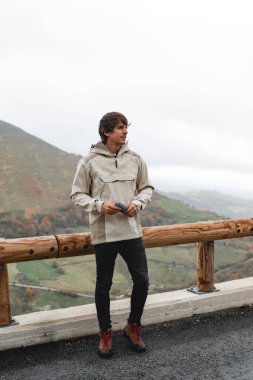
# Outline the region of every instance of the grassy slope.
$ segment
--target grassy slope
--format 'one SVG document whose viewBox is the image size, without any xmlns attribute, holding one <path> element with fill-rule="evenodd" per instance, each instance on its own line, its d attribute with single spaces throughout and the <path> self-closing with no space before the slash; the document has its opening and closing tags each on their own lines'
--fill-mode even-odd
<svg viewBox="0 0 253 380">
<path fill-rule="evenodd" d="M 230 218 L 242 218 L 251 217 L 253 213 L 253 199 L 244 199 L 215 191 L 196 191 L 194 192 L 187 192 L 183 194 L 179 193 L 169 193 L 165 194 L 170 198 L 179 200 L 194 207 L 199 210 L 207 210 L 219 213 L 219 215 L 223 215 Z"/>
<path fill-rule="evenodd" d="M 76 155 L 67 153 L 37 138 L 10 124 L 0 121 L 0 200 L 1 198 L 0 212 L 30 209 L 34 207 L 44 210 L 54 209 L 61 206 L 68 201 L 72 182 L 77 162 L 80 157 Z"/>
<path fill-rule="evenodd" d="M 81 258 L 80 257 L 56 260 L 59 267 L 57 271 L 52 265 L 52 260 L 22 263 L 17 264 L 16 268 L 22 276 L 18 275 L 14 272 L 10 272 L 11 280 L 18 282 L 19 280 L 30 284 L 74 291 L 81 291 L 85 293 L 91 293 L 94 291 L 95 279 L 95 263 L 93 255 Z M 151 282 L 153 288 L 160 287 L 161 277 L 163 277 L 166 289 L 180 287 L 183 280 L 175 281 L 173 273 L 171 281 L 168 269 L 171 262 L 184 263 L 186 268 L 195 270 L 196 248 L 192 245 L 188 246 L 156 248 L 147 250 L 148 254 Z M 168 212 L 169 218 L 174 220 L 178 223 L 186 223 L 201 220 L 214 220 L 219 219 L 217 215 L 206 212 L 200 212 L 189 207 L 178 201 L 172 200 L 155 192 L 152 205 L 160 207 Z M 118 257 L 114 279 L 114 285 L 112 291 L 113 295 L 125 294 L 130 292 L 131 280 L 124 262 Z M 182 272 L 181 277 L 185 277 L 185 268 Z"/>
<path fill-rule="evenodd" d="M 57 260 L 57 270 L 53 264 L 53 260 L 41 261 L 26 263 L 20 263 L 11 267 L 10 274 L 11 280 L 19 281 L 20 275 L 17 275 L 17 270 L 22 274 L 21 280 L 25 283 L 50 287 L 89 294 L 94 294 L 96 272 L 95 269 L 95 260 L 94 256 L 89 256 L 85 257 L 78 257 Z M 147 250 L 150 278 L 150 293 L 173 290 L 187 287 L 195 284 L 197 252 L 197 248 L 196 244 L 187 244 L 179 246 L 152 248 Z M 215 242 L 215 268 L 218 276 L 220 268 L 237 265 L 239 261 L 244 261 L 246 254 L 252 245 L 252 242 L 248 239 L 236 239 L 231 240 Z M 155 194 L 153 204 L 163 208 L 168 211 L 170 218 L 173 218 L 178 223 L 184 223 L 208 220 L 216 220 L 220 218 L 216 215 L 208 212 L 200 212 L 189 207 L 178 201 L 175 201 L 159 194 Z M 129 295 L 131 291 L 131 279 L 124 261 L 118 256 L 116 263 L 116 268 L 113 280 L 113 284 L 111 293 L 112 297 L 123 295 Z M 34 309 L 41 307 L 42 300 L 38 301 Z M 77 299 L 76 304 L 85 303 L 88 301 Z M 58 307 L 62 307 L 64 300 L 58 303 Z M 65 306 L 69 305 L 69 301 L 67 297 Z M 56 300 L 52 305 L 56 308 Z M 70 301 L 75 303 L 75 299 Z"/>
<path fill-rule="evenodd" d="M 66 153 L 10 124 L 0 121 L 0 197 L 1 201 L 0 212 L 30 209 L 34 207 L 44 211 L 62 206 L 69 198 L 69 193 L 76 165 L 79 157 L 75 155 Z M 53 260 L 16 264 L 9 265 L 10 280 L 27 284 L 42 285 L 56 288 L 93 294 L 95 283 L 95 261 L 93 256 L 57 260 L 57 265 L 53 264 Z M 195 244 L 179 246 L 155 248 L 147 250 L 151 284 L 150 291 L 152 292 L 183 288 L 195 283 L 197 249 Z M 155 193 L 152 205 L 155 213 L 155 207 L 160 207 L 168 213 L 168 221 L 164 218 L 164 224 L 175 223 L 188 223 L 197 221 L 216 220 L 220 218 L 215 214 L 205 211 L 199 211 L 180 202 Z M 219 266 L 226 265 L 237 269 L 238 262 L 243 261 L 246 253 L 252 249 L 252 241 L 237 240 L 216 243 L 215 260 L 217 277 L 219 273 Z M 112 295 L 129 294 L 131 287 L 131 280 L 123 260 L 119 256 L 117 260 Z M 50 293 L 44 294 L 37 292 L 34 296 L 27 311 L 43 307 L 50 297 Z M 73 300 L 61 295 L 53 303 L 54 307 L 62 307 L 71 304 L 85 303 L 85 300 Z M 21 288 L 12 291 L 13 296 L 17 301 L 24 292 Z M 81 232 L 84 228 L 78 227 L 75 232 Z M 59 229 L 58 233 L 66 232 Z"/>
<path fill-rule="evenodd" d="M 190 223 L 199 221 L 216 220 L 222 219 L 216 214 L 206 211 L 200 211 L 186 205 L 179 201 L 171 199 L 167 197 L 160 194 L 156 193 L 154 197 L 153 203 L 169 212 L 174 219 L 175 219 L 176 223 Z"/>
</svg>

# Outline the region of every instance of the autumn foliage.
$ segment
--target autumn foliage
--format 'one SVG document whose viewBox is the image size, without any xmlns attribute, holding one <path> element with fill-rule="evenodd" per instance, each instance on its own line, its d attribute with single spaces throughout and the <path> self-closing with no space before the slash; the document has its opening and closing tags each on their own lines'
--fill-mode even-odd
<svg viewBox="0 0 253 380">
<path fill-rule="evenodd" d="M 75 206 L 71 201 L 64 206 L 55 210 L 51 210 L 46 212 L 38 212 L 38 209 L 28 210 L 5 213 L 0 213 L 0 229 L 2 238 L 15 238 L 47 235 L 59 233 L 65 233 L 72 232 L 76 227 L 81 226 L 88 228 L 89 224 L 88 214 L 81 209 L 83 208 Z M 141 212 L 141 218 L 142 226 L 154 226 L 168 224 L 172 224 L 176 222 L 168 212 L 159 206 L 152 206 Z"/>
</svg>

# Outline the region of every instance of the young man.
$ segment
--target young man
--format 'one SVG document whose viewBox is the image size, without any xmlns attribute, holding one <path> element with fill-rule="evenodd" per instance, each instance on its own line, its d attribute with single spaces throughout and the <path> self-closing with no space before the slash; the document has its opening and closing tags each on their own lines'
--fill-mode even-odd
<svg viewBox="0 0 253 380">
<path fill-rule="evenodd" d="M 100 331 L 100 344 L 97 353 L 102 357 L 112 357 L 112 335 L 110 311 L 110 300 L 109 293 L 111 288 L 115 262 L 118 253 L 122 256 L 127 265 L 133 281 L 133 287 L 131 297 L 131 308 L 129 318 L 123 334 L 137 352 L 142 352 L 147 349 L 140 335 L 141 331 L 141 318 L 147 297 L 149 282 L 146 256 L 142 238 L 142 231 L 139 218 L 139 211 L 145 208 L 152 198 L 153 188 L 149 181 L 146 165 L 140 156 L 128 148 L 126 141 L 128 130 L 128 121 L 123 114 L 116 112 L 110 112 L 103 116 L 99 125 L 100 142 L 92 146 L 89 155 L 80 160 L 74 180 L 71 194 L 73 202 L 89 213 L 91 232 L 91 241 L 94 246 L 96 259 L 97 276 L 96 281 L 95 300 Z"/>
</svg>

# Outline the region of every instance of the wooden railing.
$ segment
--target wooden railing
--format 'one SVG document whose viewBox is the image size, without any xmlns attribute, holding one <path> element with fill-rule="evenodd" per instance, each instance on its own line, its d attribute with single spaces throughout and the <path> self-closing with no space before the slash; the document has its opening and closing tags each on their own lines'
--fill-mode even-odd
<svg viewBox="0 0 253 380">
<path fill-rule="evenodd" d="M 161 226 L 143 228 L 143 238 L 145 247 L 148 248 L 193 243 L 198 243 L 197 278 L 196 289 L 200 292 L 212 292 L 214 289 L 214 241 L 219 240 L 253 236 L 253 218 L 247 219 L 225 220 Z M 53 259 L 94 254 L 94 249 L 91 244 L 90 233 L 79 233 L 77 234 L 68 234 L 25 238 L 0 240 L 0 326 L 7 326 L 11 324 L 12 320 L 10 306 L 8 271 L 7 264 L 35 260 Z"/>
</svg>

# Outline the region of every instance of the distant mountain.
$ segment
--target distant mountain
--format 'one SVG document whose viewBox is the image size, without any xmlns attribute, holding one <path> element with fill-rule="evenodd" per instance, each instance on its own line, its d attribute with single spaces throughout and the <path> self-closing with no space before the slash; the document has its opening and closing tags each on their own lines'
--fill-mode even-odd
<svg viewBox="0 0 253 380">
<path fill-rule="evenodd" d="M 69 195 L 71 190 L 71 186 L 77 163 L 80 157 L 74 154 L 67 153 L 34 136 L 11 124 L 1 121 L 0 123 L 0 213 L 9 211 L 30 209 L 35 208 L 37 211 L 55 209 L 69 201 Z"/>
<path fill-rule="evenodd" d="M 248 199 L 244 199 L 215 191 L 197 191 L 195 192 L 186 192 L 182 193 L 170 192 L 164 193 L 169 197 L 173 199 L 181 201 L 185 204 L 195 208 L 199 210 L 204 210 L 217 213 L 219 215 L 226 217 L 234 218 L 253 217 L 253 200 Z"/>
<path fill-rule="evenodd" d="M 69 196 L 73 179 L 78 161 L 81 156 L 67 153 L 38 138 L 27 133 L 21 129 L 0 120 L 0 221 L 1 219 L 1 214 L 12 212 L 8 218 L 4 217 L 3 223 L 10 229 L 13 222 L 13 214 L 20 217 L 19 223 L 22 223 L 33 214 L 45 214 L 51 210 L 58 210 L 68 204 L 70 200 Z M 195 210 L 179 201 L 170 199 L 162 194 L 155 193 L 152 204 L 145 210 L 141 213 L 142 217 L 143 226 L 192 222 L 200 220 L 215 220 L 219 218 L 216 214 L 212 213 Z M 26 233 L 21 229 L 20 234 Z M 6 225 L 8 220 L 10 225 Z"/>
<path fill-rule="evenodd" d="M 67 153 L 41 140 L 10 124 L 0 121 L 0 237 L 9 238 L 85 231 L 89 230 L 87 214 L 70 202 L 69 196 L 77 162 L 81 156 Z M 28 263 L 20 263 L 10 266 L 10 280 L 19 284 L 44 286 L 75 292 L 82 292 L 90 294 L 94 293 L 95 269 L 94 258 L 89 256 L 82 258 L 78 257 L 69 259 L 36 261 Z M 159 247 L 148 250 L 149 270 L 151 280 L 150 291 L 155 292 L 165 291 L 187 287 L 193 285 L 196 271 L 196 244 L 170 247 Z M 176 194 L 163 195 L 155 192 L 152 202 L 141 214 L 142 226 L 149 226 L 221 219 L 216 213 L 208 211 L 200 211 L 195 208 L 204 208 L 202 203 L 190 205 L 190 199 L 183 197 L 179 200 L 173 199 Z M 249 239 L 233 239 L 235 240 L 217 242 L 215 258 L 216 266 L 216 278 L 223 279 L 239 278 L 250 273 L 243 272 L 241 267 L 235 264 L 251 259 L 252 244 Z M 14 315 L 19 313 L 30 312 L 46 307 L 62 307 L 63 299 L 56 301 L 52 295 L 37 294 L 33 291 L 34 299 L 27 301 L 27 294 L 19 288 L 17 294 L 13 292 L 12 297 Z M 122 261 L 118 260 L 112 296 L 120 296 L 130 294 L 131 288 L 131 282 L 127 270 Z M 205 193 L 203 197 L 207 209 L 212 210 L 218 198 Z M 225 196 L 217 209 L 220 214 L 224 214 L 220 209 L 229 196 Z M 37 309 L 32 304 L 38 300 Z M 76 299 L 76 305 L 80 304 L 80 300 Z M 70 305 L 69 300 L 65 300 L 66 305 Z M 198 200 L 202 198 L 195 196 Z"/>
</svg>

